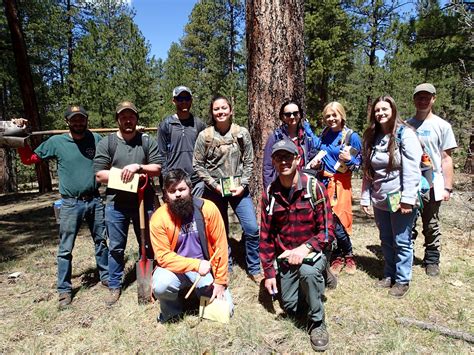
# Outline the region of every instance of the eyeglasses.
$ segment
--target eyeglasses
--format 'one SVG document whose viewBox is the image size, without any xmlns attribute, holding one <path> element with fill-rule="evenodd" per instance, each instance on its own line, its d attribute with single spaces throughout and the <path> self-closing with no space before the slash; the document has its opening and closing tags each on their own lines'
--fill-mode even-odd
<svg viewBox="0 0 474 355">
<path fill-rule="evenodd" d="M 283 161 L 289 162 L 294 160 L 293 159 L 297 156 L 290 153 L 285 153 L 281 154 L 275 154 L 273 157 L 274 160 L 279 163 Z"/>
<path fill-rule="evenodd" d="M 291 116 L 294 116 L 295 118 L 299 117 L 300 114 L 299 111 L 295 111 L 293 112 L 284 112 L 283 115 L 287 118 L 291 118 Z"/>
<path fill-rule="evenodd" d="M 187 102 L 192 100 L 192 97 L 190 96 L 178 96 L 173 98 L 178 102 Z"/>
</svg>

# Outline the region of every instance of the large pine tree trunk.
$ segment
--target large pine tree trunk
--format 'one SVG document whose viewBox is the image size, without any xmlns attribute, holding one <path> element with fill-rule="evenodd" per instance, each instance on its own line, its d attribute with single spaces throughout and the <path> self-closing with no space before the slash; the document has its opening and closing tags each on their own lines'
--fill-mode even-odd
<svg viewBox="0 0 474 355">
<path fill-rule="evenodd" d="M 252 184 L 252 192 L 255 200 L 259 202 L 262 189 L 262 173 L 263 151 L 269 133 L 280 124 L 278 113 L 281 104 L 288 99 L 294 99 L 304 105 L 304 0 L 288 0 L 284 1 L 266 0 L 247 0 L 246 7 L 247 46 L 248 56 L 247 66 L 248 76 L 248 92 L 249 128 L 255 152 L 254 173 Z"/>
<path fill-rule="evenodd" d="M 12 44 L 16 65 L 20 89 L 26 118 L 29 120 L 33 130 L 40 130 L 40 119 L 33 82 L 31 71 L 27 54 L 26 46 L 17 11 L 15 0 L 4 0 L 5 13 L 11 34 Z M 42 162 L 35 167 L 40 192 L 52 191 L 51 179 L 48 166 L 46 162 Z M 40 137 L 33 137 L 32 142 L 33 148 L 40 144 Z"/>
</svg>

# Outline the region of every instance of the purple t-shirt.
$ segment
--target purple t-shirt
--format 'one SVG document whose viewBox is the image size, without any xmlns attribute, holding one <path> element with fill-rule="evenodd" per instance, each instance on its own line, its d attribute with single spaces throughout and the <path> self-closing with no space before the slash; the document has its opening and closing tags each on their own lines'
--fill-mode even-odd
<svg viewBox="0 0 474 355">
<path fill-rule="evenodd" d="M 177 249 L 176 253 L 181 256 L 203 260 L 204 258 L 198 232 L 197 225 L 193 217 L 190 221 L 183 221 L 180 232 L 179 233 L 177 245 Z"/>
</svg>

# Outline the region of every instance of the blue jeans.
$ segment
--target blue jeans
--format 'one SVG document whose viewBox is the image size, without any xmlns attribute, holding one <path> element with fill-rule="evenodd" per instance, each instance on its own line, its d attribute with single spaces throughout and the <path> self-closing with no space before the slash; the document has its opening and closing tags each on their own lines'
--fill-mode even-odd
<svg viewBox="0 0 474 355">
<path fill-rule="evenodd" d="M 309 321 L 313 323 L 318 323 L 324 320 L 324 305 L 322 301 L 322 297 L 324 293 L 325 286 L 323 274 L 326 267 L 327 259 L 323 254 L 322 257 L 312 264 L 291 265 L 284 263 L 279 263 L 279 273 L 282 303 L 283 308 L 288 314 L 293 316 L 300 315 L 304 312 L 307 312 Z"/>
<path fill-rule="evenodd" d="M 157 267 L 153 273 L 152 284 L 153 293 L 155 298 L 159 300 L 160 304 L 161 313 L 159 317 L 160 322 L 165 322 L 181 314 L 182 313 L 183 301 L 179 296 L 179 291 L 185 289 L 190 288 L 199 275 L 198 273 L 192 271 L 181 274 L 176 274 L 164 268 Z M 214 280 L 210 272 L 207 275 L 203 276 L 196 286 L 195 291 L 198 298 L 202 296 L 212 297 L 213 288 L 212 284 Z M 233 301 L 229 289 L 226 289 L 224 298 L 228 301 L 230 316 L 233 312 Z"/>
<path fill-rule="evenodd" d="M 129 207 L 115 206 L 114 202 L 106 204 L 105 211 L 105 223 L 109 239 L 109 257 L 108 261 L 109 269 L 109 288 L 114 289 L 122 287 L 122 281 L 125 263 L 124 258 L 130 221 L 132 222 L 138 245 L 140 245 L 140 232 L 139 211 L 137 207 Z M 153 209 L 146 208 L 145 215 L 145 238 L 147 247 L 146 254 L 148 259 L 154 259 L 153 251 L 151 247 L 149 236 L 149 216 L 153 213 Z M 141 253 L 139 247 L 139 255 Z"/>
<path fill-rule="evenodd" d="M 334 257 L 339 257 L 352 256 L 352 243 L 349 235 L 342 224 L 337 216 L 333 215 L 335 227 L 335 234 L 337 242 L 337 247 L 333 254 Z"/>
<path fill-rule="evenodd" d="M 379 209 L 374 207 L 375 220 L 380 233 L 381 245 L 385 261 L 384 270 L 384 278 L 390 277 L 392 281 L 402 284 L 408 284 L 412 278 L 413 247 L 411 239 L 411 231 L 417 211 L 415 208 L 411 213 L 403 214 L 399 211 L 393 213 Z"/>
<path fill-rule="evenodd" d="M 217 206 L 224 221 L 227 236 L 229 237 L 228 204 L 229 204 L 238 218 L 243 231 L 243 238 L 245 245 L 245 249 L 247 270 L 249 274 L 254 275 L 260 273 L 259 239 L 259 231 L 252 199 L 247 188 L 244 190 L 243 196 L 238 196 L 223 197 L 218 193 L 206 187 L 203 196 L 203 198 L 213 201 Z M 230 244 L 229 245 L 229 268 L 233 267 L 232 266 Z"/>
<path fill-rule="evenodd" d="M 89 201 L 85 201 L 74 198 L 63 197 L 60 212 L 59 241 L 59 245 L 57 257 L 58 271 L 57 288 L 59 293 L 71 293 L 72 289 L 71 279 L 72 269 L 72 253 L 77 235 L 84 219 L 86 220 L 94 243 L 96 264 L 98 269 L 100 280 L 105 281 L 109 279 L 108 268 L 108 259 L 109 253 L 106 242 L 106 231 L 104 221 L 104 207 L 101 198 L 97 197 Z"/>
</svg>

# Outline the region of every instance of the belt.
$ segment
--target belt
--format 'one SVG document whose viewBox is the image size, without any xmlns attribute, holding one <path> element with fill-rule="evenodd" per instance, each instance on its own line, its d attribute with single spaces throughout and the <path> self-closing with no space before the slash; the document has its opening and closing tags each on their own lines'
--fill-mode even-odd
<svg viewBox="0 0 474 355">
<path fill-rule="evenodd" d="M 70 198 L 79 200 L 84 201 L 90 201 L 95 198 L 98 197 L 100 197 L 100 193 L 98 191 L 94 191 L 96 192 L 82 194 L 78 196 L 73 196 L 61 195 L 62 198 Z"/>
</svg>

